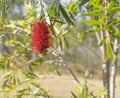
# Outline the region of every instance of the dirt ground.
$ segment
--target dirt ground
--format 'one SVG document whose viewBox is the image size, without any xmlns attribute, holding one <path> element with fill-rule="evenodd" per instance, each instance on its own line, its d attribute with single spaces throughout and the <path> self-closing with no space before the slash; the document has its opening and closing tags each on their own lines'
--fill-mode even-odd
<svg viewBox="0 0 120 98">
<path fill-rule="evenodd" d="M 76 93 L 78 92 L 76 88 L 77 88 L 78 85 L 74 80 L 72 76 L 67 75 L 57 76 L 59 75 L 50 74 L 46 75 L 42 74 L 40 76 L 40 84 L 42 88 L 47 89 L 49 90 L 50 94 L 52 97 L 53 98 L 72 98 L 70 97 L 71 95 L 71 91 Z M 98 95 L 99 91 L 100 88 L 104 88 L 102 86 L 102 80 L 98 79 L 94 79 L 92 78 L 88 80 L 88 85 L 89 91 L 93 91 L 95 95 Z M 120 76 L 117 76 L 116 87 L 116 97 L 114 98 L 120 98 Z M 79 77 L 81 78 L 79 78 L 81 84 L 84 84 L 84 78 Z M 4 98 L 2 97 L 1 96 L 3 95 L 0 95 L 0 97 L 1 98 Z M 44 97 L 39 97 L 42 98 Z"/>
<path fill-rule="evenodd" d="M 46 88 L 50 90 L 50 94 L 51 94 L 53 98 L 70 98 L 71 94 L 70 92 L 73 91 L 77 93 L 77 92 L 76 88 L 78 84 L 75 82 L 71 76 L 67 76 L 63 75 L 65 76 L 48 75 L 46 77 L 46 75 L 44 76 L 43 74 L 41 82 L 41 87 Z M 99 90 L 98 89 L 102 88 L 102 80 L 91 79 L 87 81 L 89 82 L 89 88 L 90 92 L 92 89 L 97 95 Z M 117 87 L 116 90 L 116 97 L 114 98 L 120 98 L 120 77 L 117 77 L 117 81 L 116 86 Z M 80 82 L 83 84 L 84 84 L 84 80 L 83 78 L 79 78 Z"/>
</svg>

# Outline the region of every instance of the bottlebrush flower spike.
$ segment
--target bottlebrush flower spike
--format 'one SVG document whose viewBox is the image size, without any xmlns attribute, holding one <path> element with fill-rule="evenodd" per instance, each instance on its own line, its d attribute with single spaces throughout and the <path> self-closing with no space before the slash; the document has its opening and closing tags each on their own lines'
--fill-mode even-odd
<svg viewBox="0 0 120 98">
<path fill-rule="evenodd" d="M 46 22 L 44 21 L 40 21 L 42 22 L 37 22 L 33 23 L 32 28 L 32 47 L 33 51 L 41 53 L 46 49 L 50 47 L 51 45 L 52 39 L 51 38 L 50 31 Z"/>
</svg>

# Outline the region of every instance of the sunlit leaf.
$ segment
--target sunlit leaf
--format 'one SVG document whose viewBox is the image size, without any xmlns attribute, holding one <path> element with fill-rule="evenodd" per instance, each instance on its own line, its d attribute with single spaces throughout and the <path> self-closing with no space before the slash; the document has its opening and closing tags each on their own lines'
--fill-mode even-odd
<svg viewBox="0 0 120 98">
<path fill-rule="evenodd" d="M 105 22 L 104 21 L 96 20 L 83 20 L 83 22 L 88 24 L 92 26 L 100 25 L 101 24 L 105 24 Z"/>
<path fill-rule="evenodd" d="M 100 32 L 101 31 L 106 29 L 102 28 L 95 28 L 97 29 L 90 30 L 83 32 L 83 34 L 87 34 Z"/>
<path fill-rule="evenodd" d="M 115 30 L 114 36 L 120 38 L 120 30 Z"/>
<path fill-rule="evenodd" d="M 107 60 L 111 60 L 115 61 L 116 59 L 116 57 L 113 51 L 113 50 L 112 46 L 110 42 L 108 42 L 106 49 L 106 56 Z"/>
<path fill-rule="evenodd" d="M 120 7 L 117 7 L 115 3 L 116 2 L 110 2 L 109 7 L 107 11 L 108 15 L 110 15 L 112 13 L 119 12 L 120 11 Z"/>
<path fill-rule="evenodd" d="M 99 46 L 102 46 L 106 41 L 106 36 L 105 39 L 104 37 L 102 41 L 101 41 Z"/>
<path fill-rule="evenodd" d="M 28 71 L 30 72 L 26 72 L 24 73 L 26 77 L 31 78 L 31 79 L 38 78 L 38 77 L 34 72 Z"/>
<path fill-rule="evenodd" d="M 13 89 L 17 88 L 17 85 L 11 84 L 7 86 L 9 89 Z"/>
<path fill-rule="evenodd" d="M 116 26 L 114 25 L 120 24 L 120 19 L 113 19 L 112 21 L 111 19 L 106 27 L 109 27 L 107 28 L 111 27 Z"/>
<path fill-rule="evenodd" d="M 79 2 L 73 2 L 69 4 L 68 8 L 69 12 L 73 13 L 73 14 L 78 12 L 78 10 Z"/>
<path fill-rule="evenodd" d="M 11 71 L 7 73 L 4 75 L 4 78 L 7 78 L 11 76 L 15 73 L 15 71 Z"/>
</svg>

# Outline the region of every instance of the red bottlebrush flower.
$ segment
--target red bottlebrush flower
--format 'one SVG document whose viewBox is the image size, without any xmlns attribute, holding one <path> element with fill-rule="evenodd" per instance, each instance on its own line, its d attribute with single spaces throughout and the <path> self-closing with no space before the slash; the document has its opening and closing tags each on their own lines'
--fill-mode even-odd
<svg viewBox="0 0 120 98">
<path fill-rule="evenodd" d="M 32 28 L 32 47 L 33 51 L 41 53 L 42 52 L 46 49 L 50 47 L 51 45 L 51 41 L 52 43 L 51 39 L 52 40 L 50 35 L 50 31 L 46 22 L 44 21 L 40 22 L 37 22 L 33 23 Z"/>
</svg>

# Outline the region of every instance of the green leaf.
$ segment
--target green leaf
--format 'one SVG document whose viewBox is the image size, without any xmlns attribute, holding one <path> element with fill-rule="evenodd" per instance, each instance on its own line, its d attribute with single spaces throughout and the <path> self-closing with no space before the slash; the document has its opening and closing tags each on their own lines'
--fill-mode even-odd
<svg viewBox="0 0 120 98">
<path fill-rule="evenodd" d="M 83 32 L 83 34 L 87 34 L 100 32 L 101 31 L 106 29 L 102 28 L 95 28 L 97 29 L 90 30 Z"/>
<path fill-rule="evenodd" d="M 69 49 L 69 44 L 66 38 L 64 36 L 64 41 L 65 43 L 67 48 Z"/>
<path fill-rule="evenodd" d="M 112 44 L 109 42 L 108 41 L 106 48 L 106 56 L 107 60 L 111 60 L 115 61 L 116 59 L 116 57 L 113 51 Z"/>
<path fill-rule="evenodd" d="M 85 75 L 84 75 L 86 79 L 89 79 L 91 75 L 91 74 L 87 69 L 85 72 Z"/>
<path fill-rule="evenodd" d="M 101 41 L 99 46 L 102 46 L 106 41 L 106 36 L 105 39 L 104 37 L 102 41 Z"/>
<path fill-rule="evenodd" d="M 51 24 L 50 26 L 50 30 L 51 30 L 53 35 L 55 36 L 53 37 L 57 37 L 56 34 L 55 26 Z"/>
<path fill-rule="evenodd" d="M 61 4 L 59 4 L 59 8 L 63 16 L 67 22 L 68 24 L 72 24 L 73 26 L 73 23 L 68 13 Z"/>
<path fill-rule="evenodd" d="M 110 20 L 108 23 L 106 27 L 109 28 L 114 26 L 118 24 L 120 24 L 120 19 L 112 19 L 114 20 Z"/>
<path fill-rule="evenodd" d="M 78 98 L 87 98 L 86 90 L 85 87 L 82 87 L 80 97 Z"/>
<path fill-rule="evenodd" d="M 9 89 L 13 89 L 17 88 L 17 85 L 13 84 L 11 84 L 7 86 Z"/>
<path fill-rule="evenodd" d="M 7 73 L 4 75 L 4 78 L 7 78 L 11 76 L 15 73 L 15 71 L 11 71 Z"/>
<path fill-rule="evenodd" d="M 112 9 L 115 5 L 114 2 L 110 2 L 109 7 L 107 11 L 108 15 L 110 14 Z"/>
<path fill-rule="evenodd" d="M 74 21 L 75 19 L 72 13 L 70 12 L 69 11 L 70 16 Z"/>
<path fill-rule="evenodd" d="M 120 11 L 120 7 L 110 7 L 108 10 L 108 15 L 112 13 L 119 12 Z"/>
<path fill-rule="evenodd" d="M 120 7 L 115 4 L 116 3 L 112 1 L 111 3 L 110 1 L 109 7 L 107 11 L 107 12 L 109 16 L 111 13 L 119 12 L 120 11 Z"/>
<path fill-rule="evenodd" d="M 82 6 L 88 2 L 90 0 L 82 0 L 79 6 Z"/>
<path fill-rule="evenodd" d="M 111 12 L 119 12 L 120 11 L 120 7 L 116 7 L 112 8 Z"/>
<path fill-rule="evenodd" d="M 80 15 L 85 16 L 103 16 L 104 14 L 93 12 L 89 12 L 91 13 L 83 13 Z"/>
<path fill-rule="evenodd" d="M 51 16 L 55 18 L 56 18 L 56 20 L 60 18 L 60 12 L 59 8 L 58 4 L 59 6 L 59 1 L 55 1 L 57 0 L 53 1 L 53 3 L 48 7 L 47 11 L 49 16 Z"/>
<path fill-rule="evenodd" d="M 53 7 L 56 7 L 56 2 L 54 2 L 50 5 L 52 6 L 49 6 L 49 8 L 47 10 L 48 13 L 54 15 L 55 15 L 55 8 Z"/>
<path fill-rule="evenodd" d="M 101 24 L 105 24 L 105 22 L 104 21 L 96 20 L 83 20 L 83 22 L 88 24 L 92 26 L 100 25 Z"/>
<path fill-rule="evenodd" d="M 114 36 L 120 38 L 120 30 L 115 30 Z"/>
<path fill-rule="evenodd" d="M 17 98 L 22 98 L 23 95 L 21 94 L 22 95 L 17 95 Z"/>
<path fill-rule="evenodd" d="M 73 97 L 74 98 L 78 98 L 80 97 L 76 97 L 78 96 L 74 93 L 72 91 L 71 93 Z"/>
<path fill-rule="evenodd" d="M 34 73 L 30 71 L 28 72 L 26 72 L 24 73 L 26 77 L 31 78 L 31 79 L 38 78 L 38 76 Z"/>
<path fill-rule="evenodd" d="M 94 8 L 101 9 L 99 10 L 104 10 L 105 9 L 104 6 L 97 4 L 92 4 Z"/>
<path fill-rule="evenodd" d="M 89 0 L 89 4 L 91 5 L 96 4 L 98 5 L 101 1 L 102 0 Z"/>
<path fill-rule="evenodd" d="M 61 50 L 63 48 L 63 44 L 62 39 L 63 38 L 59 37 L 59 43 Z"/>
<path fill-rule="evenodd" d="M 99 96 L 103 96 L 104 95 L 104 91 L 103 88 L 99 88 L 98 92 L 99 91 L 98 95 L 99 93 Z"/>
<path fill-rule="evenodd" d="M 72 2 L 72 4 L 71 2 L 69 6 L 68 4 L 68 8 L 69 12 L 73 13 L 77 13 L 78 11 L 79 2 Z"/>
<path fill-rule="evenodd" d="M 4 20 L 5 20 L 6 16 L 7 18 L 8 8 L 8 0 L 0 0 L 0 17 L 1 15 Z"/>
</svg>

